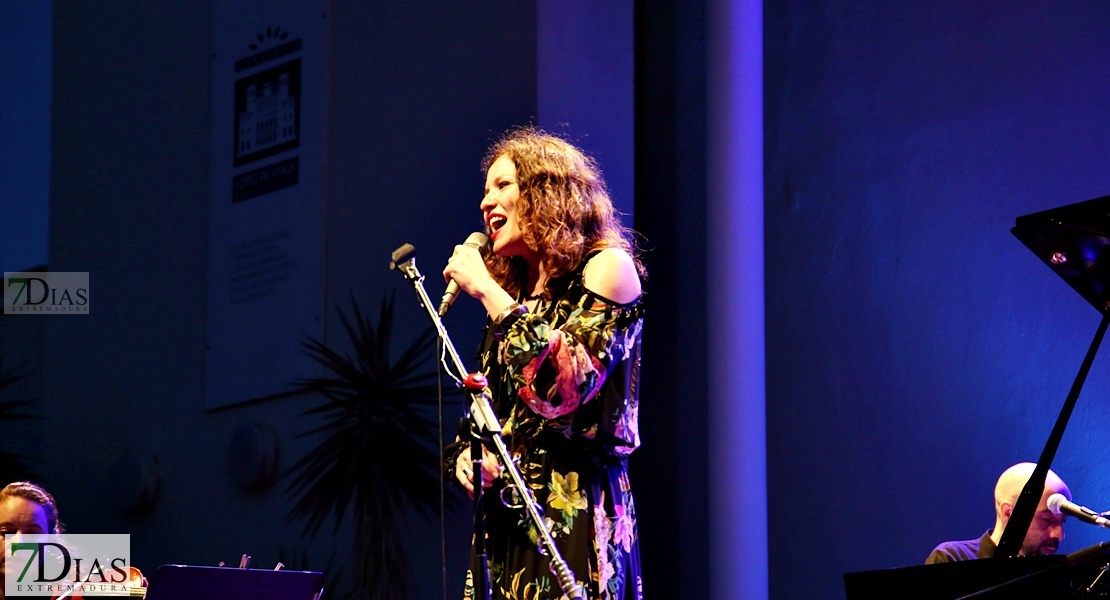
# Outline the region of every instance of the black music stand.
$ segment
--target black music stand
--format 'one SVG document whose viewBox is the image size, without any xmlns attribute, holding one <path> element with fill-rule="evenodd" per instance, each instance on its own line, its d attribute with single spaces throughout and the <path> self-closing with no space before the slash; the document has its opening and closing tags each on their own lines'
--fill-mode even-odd
<svg viewBox="0 0 1110 600">
<path fill-rule="evenodd" d="M 1082 202 L 1019 217 L 1011 232 L 1103 315 L 1102 319 L 1054 427 L 1033 473 L 1021 492 L 999 544 L 995 557 L 1017 557 L 1043 492 L 1046 477 L 1094 357 L 1110 322 L 1110 195 Z"/>
<path fill-rule="evenodd" d="M 318 600 L 322 594 L 324 583 L 323 573 L 308 571 L 276 570 L 167 564 L 159 567 L 151 579 L 146 595 L 147 600 Z"/>
</svg>

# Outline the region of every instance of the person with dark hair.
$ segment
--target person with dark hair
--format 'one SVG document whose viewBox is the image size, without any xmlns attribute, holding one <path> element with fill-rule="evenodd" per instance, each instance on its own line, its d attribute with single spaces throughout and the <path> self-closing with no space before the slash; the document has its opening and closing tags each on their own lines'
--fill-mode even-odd
<svg viewBox="0 0 1110 600">
<path fill-rule="evenodd" d="M 509 133 L 489 149 L 482 165 L 487 180 L 480 207 L 493 249 L 486 260 L 472 247 L 458 245 L 442 274 L 484 305 L 489 318 L 481 351 L 481 371 L 487 375 L 506 445 L 541 508 L 558 549 L 590 599 L 642 598 L 638 526 L 627 469 L 627 458 L 640 444 L 637 420 L 642 316 L 642 281 L 646 276 L 631 230 L 622 226 L 596 162 L 569 142 L 534 128 L 522 128 Z M 483 504 L 492 589 L 495 598 L 558 599 L 564 595 L 546 557 L 537 550 L 538 531 L 523 513 L 502 503 L 503 482 L 497 458 L 490 454 L 483 460 L 484 484 L 490 487 Z M 445 452 L 446 469 L 468 492 L 473 493 L 470 455 L 467 443 L 455 442 Z M 473 571 L 478 565 L 472 557 L 464 598 L 482 597 L 473 588 Z"/>
</svg>

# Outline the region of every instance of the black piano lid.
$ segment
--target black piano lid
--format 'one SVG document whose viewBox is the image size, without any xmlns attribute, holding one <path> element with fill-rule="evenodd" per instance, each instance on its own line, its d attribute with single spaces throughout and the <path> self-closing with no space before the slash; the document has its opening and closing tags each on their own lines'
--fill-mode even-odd
<svg viewBox="0 0 1110 600">
<path fill-rule="evenodd" d="M 1018 217 L 1011 231 L 1018 239 L 1077 292 L 1101 313 L 1105 310 L 1110 299 L 1110 211 L 1110 195 Z"/>
</svg>

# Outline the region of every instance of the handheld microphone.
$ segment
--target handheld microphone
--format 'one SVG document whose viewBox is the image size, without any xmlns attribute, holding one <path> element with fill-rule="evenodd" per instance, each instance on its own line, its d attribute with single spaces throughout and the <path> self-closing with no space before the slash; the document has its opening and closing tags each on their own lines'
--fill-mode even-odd
<svg viewBox="0 0 1110 600">
<path fill-rule="evenodd" d="M 1085 522 L 1105 527 L 1110 528 L 1110 520 L 1106 519 L 1091 509 L 1075 504 L 1067 500 L 1065 496 L 1059 493 L 1054 493 L 1049 498 L 1047 502 L 1047 506 L 1050 511 L 1055 514 L 1063 514 L 1074 517 Z"/>
<path fill-rule="evenodd" d="M 477 249 L 481 254 L 485 258 L 489 251 L 490 247 L 490 240 L 484 233 L 478 232 L 474 232 L 469 235 L 463 245 Z M 438 315 L 442 318 L 452 305 L 459 291 L 459 285 L 452 279 L 448 284 L 446 291 L 442 297 L 438 310 Z"/>
</svg>

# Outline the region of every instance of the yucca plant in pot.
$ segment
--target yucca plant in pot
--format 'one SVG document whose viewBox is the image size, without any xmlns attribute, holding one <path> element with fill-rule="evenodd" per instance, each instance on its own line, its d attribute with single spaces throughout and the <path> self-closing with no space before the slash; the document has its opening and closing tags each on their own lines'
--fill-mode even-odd
<svg viewBox="0 0 1110 600">
<path fill-rule="evenodd" d="M 432 328 L 419 335 L 394 361 L 390 359 L 394 328 L 393 297 L 385 297 L 376 324 L 364 316 L 352 299 L 351 316 L 337 308 L 349 351 L 343 351 L 311 338 L 302 343 L 306 353 L 324 368 L 321 377 L 302 379 L 294 384 L 297 389 L 323 398 L 323 402 L 302 412 L 302 416 L 319 416 L 322 422 L 303 434 L 320 439 L 318 444 L 288 469 L 286 490 L 295 500 L 286 522 L 303 521 L 305 534 L 315 537 L 330 520 L 336 534 L 349 511 L 354 527 L 353 568 L 356 599 L 406 600 L 412 596 L 412 586 L 401 538 L 400 521 L 414 513 L 428 516 L 438 509 L 441 498 L 436 412 L 438 389 L 434 362 L 435 336 Z"/>
</svg>

